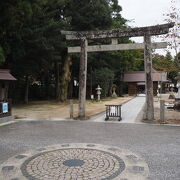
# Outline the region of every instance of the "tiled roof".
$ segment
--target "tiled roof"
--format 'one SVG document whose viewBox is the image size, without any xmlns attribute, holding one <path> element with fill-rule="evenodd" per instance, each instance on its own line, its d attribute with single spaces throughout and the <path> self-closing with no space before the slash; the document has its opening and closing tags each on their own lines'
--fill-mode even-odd
<svg viewBox="0 0 180 180">
<path fill-rule="evenodd" d="M 2 80 L 13 81 L 17 79 L 10 74 L 10 70 L 4 69 L 0 69 L 0 80 Z"/>
<path fill-rule="evenodd" d="M 134 72 L 128 72 L 124 73 L 124 79 L 123 77 L 124 82 L 145 82 L 145 72 L 143 71 L 136 71 Z M 166 82 L 167 80 L 167 74 L 166 72 L 154 71 L 153 70 L 152 75 L 153 81 L 159 81 Z"/>
</svg>

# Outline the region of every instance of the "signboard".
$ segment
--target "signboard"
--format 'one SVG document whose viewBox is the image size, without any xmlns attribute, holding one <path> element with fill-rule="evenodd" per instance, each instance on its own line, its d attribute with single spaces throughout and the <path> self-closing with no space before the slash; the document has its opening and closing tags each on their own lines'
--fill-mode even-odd
<svg viewBox="0 0 180 180">
<path fill-rule="evenodd" d="M 3 113 L 7 113 L 8 111 L 8 103 L 2 103 L 2 111 Z"/>
</svg>

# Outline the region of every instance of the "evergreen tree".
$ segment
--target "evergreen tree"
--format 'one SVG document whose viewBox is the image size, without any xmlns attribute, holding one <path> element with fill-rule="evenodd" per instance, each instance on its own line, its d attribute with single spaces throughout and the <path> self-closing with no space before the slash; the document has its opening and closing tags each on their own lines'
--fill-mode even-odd
<svg viewBox="0 0 180 180">
<path fill-rule="evenodd" d="M 78 0 L 15 0 L 2 0 L 0 3 L 0 59 L 1 67 L 5 68 L 9 68 L 18 80 L 16 84 L 16 92 L 14 96 L 18 101 L 23 98 L 26 103 L 28 102 L 28 97 L 33 98 L 35 97 L 44 99 L 50 97 L 55 97 L 55 89 L 57 100 L 66 100 L 68 96 L 67 91 L 70 82 L 72 85 L 73 78 L 78 79 L 79 63 L 79 55 L 74 55 L 70 59 L 67 54 L 67 45 L 79 45 L 79 42 L 69 42 L 65 40 L 65 37 L 60 34 L 60 30 L 99 30 L 119 28 L 126 28 L 126 20 L 120 16 L 122 8 L 118 5 L 118 0 L 86 0 L 82 1 Z M 139 54 L 134 51 L 116 51 L 118 52 L 88 53 L 88 77 L 90 77 L 91 70 L 96 71 L 101 68 L 108 69 L 114 73 L 117 80 L 118 78 L 118 74 L 133 68 L 140 68 L 133 61 L 136 57 L 140 58 Z M 90 40 L 88 44 L 110 44 L 110 39 L 101 39 L 96 41 Z M 119 43 L 130 43 L 129 38 L 119 39 Z M 72 60 L 72 66 L 68 59 Z M 67 79 L 67 74 L 71 75 Z"/>
</svg>

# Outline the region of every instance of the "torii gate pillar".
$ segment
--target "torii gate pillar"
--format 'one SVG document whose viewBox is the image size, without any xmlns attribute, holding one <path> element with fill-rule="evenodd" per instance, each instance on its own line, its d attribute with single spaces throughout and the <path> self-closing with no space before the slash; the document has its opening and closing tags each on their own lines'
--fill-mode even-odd
<svg viewBox="0 0 180 180">
<path fill-rule="evenodd" d="M 86 111 L 86 87 L 87 71 L 87 48 L 88 42 L 86 38 L 81 38 L 81 47 L 80 58 L 80 62 L 79 79 L 79 108 L 78 117 L 81 119 L 85 119 L 86 115 L 85 113 Z"/>
<path fill-rule="evenodd" d="M 153 87 L 152 70 L 152 55 L 151 40 L 151 36 L 146 34 L 144 37 L 144 63 L 145 73 L 146 93 L 146 94 L 145 113 L 145 119 L 149 120 L 153 120 L 154 118 L 154 111 L 153 94 Z"/>
</svg>

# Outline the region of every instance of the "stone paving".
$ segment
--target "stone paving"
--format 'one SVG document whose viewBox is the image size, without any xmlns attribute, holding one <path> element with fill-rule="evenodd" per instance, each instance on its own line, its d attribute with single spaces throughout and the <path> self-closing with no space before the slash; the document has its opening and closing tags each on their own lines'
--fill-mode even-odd
<svg viewBox="0 0 180 180">
<path fill-rule="evenodd" d="M 32 180 L 113 180 L 131 180 L 129 179 L 138 180 L 142 180 L 147 179 L 149 174 L 149 170 L 148 166 L 144 160 L 139 156 L 127 150 L 122 149 L 115 147 L 101 145 L 99 144 L 74 143 L 72 144 L 63 144 L 45 147 L 46 148 L 40 148 L 32 151 L 17 155 L 4 162 L 0 167 L 0 180 L 26 180 L 24 179 Z"/>
</svg>

